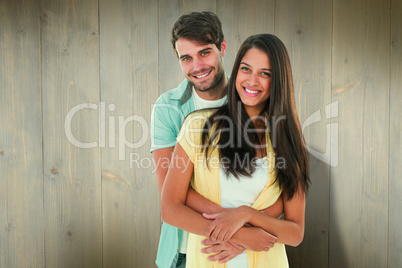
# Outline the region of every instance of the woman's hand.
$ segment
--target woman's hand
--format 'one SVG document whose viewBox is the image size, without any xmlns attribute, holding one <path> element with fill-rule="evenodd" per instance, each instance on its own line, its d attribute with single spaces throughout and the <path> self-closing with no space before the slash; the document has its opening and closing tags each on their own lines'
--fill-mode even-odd
<svg viewBox="0 0 402 268">
<path fill-rule="evenodd" d="M 233 235 L 235 233 L 248 222 L 248 218 L 250 207 L 244 206 L 239 206 L 241 207 L 230 209 L 225 209 L 223 212 L 212 214 L 203 213 L 203 215 L 206 219 L 215 220 L 207 227 L 205 235 L 213 240 L 213 241 L 224 242 L 228 241 Z"/>
<path fill-rule="evenodd" d="M 221 243 L 214 241 L 211 239 L 206 239 L 202 241 L 203 246 L 204 245 L 209 247 L 207 247 L 203 248 L 201 252 L 205 254 L 217 253 L 217 254 L 209 256 L 208 259 L 210 261 L 219 261 L 219 263 L 225 263 L 237 256 L 241 254 L 245 249 L 244 247 L 234 242 L 225 242 Z"/>
</svg>

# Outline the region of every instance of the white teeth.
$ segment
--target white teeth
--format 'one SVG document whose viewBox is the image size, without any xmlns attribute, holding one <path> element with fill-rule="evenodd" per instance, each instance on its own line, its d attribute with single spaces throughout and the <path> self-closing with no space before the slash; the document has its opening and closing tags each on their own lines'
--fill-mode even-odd
<svg viewBox="0 0 402 268">
<path fill-rule="evenodd" d="M 206 76 L 212 71 L 208 72 L 200 76 L 194 76 L 197 78 L 201 78 Z"/>
<path fill-rule="evenodd" d="M 254 93 L 259 93 L 259 91 L 254 91 L 250 90 L 245 87 L 244 86 L 245 91 L 249 93 L 256 94 Z"/>
</svg>

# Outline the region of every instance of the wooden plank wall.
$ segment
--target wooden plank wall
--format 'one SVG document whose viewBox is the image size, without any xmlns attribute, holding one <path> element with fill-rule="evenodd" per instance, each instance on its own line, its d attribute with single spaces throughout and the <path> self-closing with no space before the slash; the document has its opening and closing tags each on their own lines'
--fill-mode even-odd
<svg viewBox="0 0 402 268">
<path fill-rule="evenodd" d="M 98 2 L 94 0 L 81 2 L 69 1 L 41 1 L 42 86 L 43 92 L 43 133 L 44 199 L 45 254 L 47 267 L 102 267 L 102 241 L 101 200 L 100 151 L 98 146 L 88 144 L 98 140 L 99 113 L 95 107 L 99 102 L 99 47 Z M 89 148 L 78 144 L 75 140 L 87 144 Z"/>
<path fill-rule="evenodd" d="M 23 1 L 15 1 L 8 3 L 1 1 L 0 8 L 0 166 L 0 267 L 28 267 L 33 266 L 44 267 L 45 261 L 43 216 L 44 216 L 43 204 L 42 145 L 41 103 L 40 40 L 40 24 L 39 20 L 40 8 L 35 2 L 30 2 L 23 5 Z"/>
<path fill-rule="evenodd" d="M 332 92 L 333 100 L 339 100 L 339 166 L 331 168 L 330 201 L 330 267 L 383 267 L 387 262 L 388 243 L 386 238 L 388 234 L 388 189 L 389 139 L 390 39 L 390 1 L 381 1 L 371 0 L 362 2 L 358 1 L 335 1 L 333 7 L 333 43 L 332 66 Z"/>
<path fill-rule="evenodd" d="M 389 233 L 388 250 L 388 267 L 397 267 L 402 265 L 402 235 L 401 228 L 402 210 L 400 206 L 402 203 L 402 180 L 399 179 L 402 172 L 402 167 L 400 159 L 400 153 L 402 150 L 402 127 L 400 119 L 402 114 L 402 107 L 401 103 L 402 97 L 402 92 L 401 88 L 402 82 L 402 33 L 401 29 L 402 21 L 402 1 L 395 0 L 391 0 L 391 49 L 390 53 L 391 57 L 390 72 L 390 142 L 389 146 L 390 150 L 389 155 L 389 223 L 388 227 Z"/>
<path fill-rule="evenodd" d="M 105 126 L 107 142 L 102 150 L 102 183 L 103 227 L 103 253 L 104 267 L 153 267 L 159 239 L 158 235 L 160 231 L 159 195 L 155 178 L 152 172 L 150 148 L 148 122 L 150 122 L 151 105 L 158 96 L 158 81 L 157 77 L 158 67 L 158 35 L 157 30 L 158 26 L 157 1 L 106 1 L 100 1 L 100 25 L 101 39 L 100 44 L 101 99 L 105 104 L 106 115 Z M 137 145 L 143 140 L 147 142 L 143 145 Z"/>
<path fill-rule="evenodd" d="M 151 0 L 96 0 L 84 1 L 62 0 L 21 1 L 1 0 L 0 5 L 0 267 L 154 267 L 160 232 L 159 197 L 150 154 L 149 125 L 152 105 L 159 95 L 177 86 L 184 78 L 170 43 L 170 30 L 177 18 L 184 13 L 206 10 L 215 12 L 221 19 L 228 47 L 224 62 L 229 74 L 239 45 L 250 35 L 263 32 L 274 33 L 283 40 L 291 57 L 299 116 L 310 151 L 311 178 L 312 184 L 307 200 L 305 239 L 298 248 L 287 247 L 290 267 L 402 267 L 400 222 L 402 218 L 400 207 L 402 184 L 398 177 L 401 173 L 400 154 L 402 142 L 399 119 L 401 114 L 402 2 L 398 0 L 336 0 L 253 0 L 247 1 L 231 0 Z"/>
</svg>

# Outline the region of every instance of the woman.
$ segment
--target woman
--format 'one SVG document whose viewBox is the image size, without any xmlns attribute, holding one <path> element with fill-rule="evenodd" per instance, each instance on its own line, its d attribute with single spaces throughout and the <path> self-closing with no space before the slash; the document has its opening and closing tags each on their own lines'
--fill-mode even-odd
<svg viewBox="0 0 402 268">
<path fill-rule="evenodd" d="M 202 248 L 201 241 L 207 237 L 219 242 L 232 241 L 243 246 L 248 250 L 227 263 L 227 267 L 284 267 L 288 267 L 284 244 L 296 246 L 303 240 L 304 230 L 305 193 L 308 187 L 308 156 L 296 110 L 290 61 L 284 44 L 274 35 L 262 34 L 249 37 L 241 46 L 235 60 L 228 91 L 228 104 L 218 109 L 200 111 L 190 114 L 186 119 L 181 130 L 163 190 L 161 208 L 163 221 L 190 232 L 187 251 L 187 267 L 224 267 L 224 264 L 208 261 L 207 256 L 200 253 Z M 195 190 L 210 200 L 228 209 L 219 214 L 209 215 L 201 215 L 185 205 L 187 190 L 189 182 Z M 258 227 L 277 237 L 277 243 L 265 245 L 264 251 L 256 252 L 253 242 L 260 237 L 246 232 Z M 283 199 L 284 219 L 274 218 L 259 211 L 274 204 L 282 193 Z"/>
</svg>

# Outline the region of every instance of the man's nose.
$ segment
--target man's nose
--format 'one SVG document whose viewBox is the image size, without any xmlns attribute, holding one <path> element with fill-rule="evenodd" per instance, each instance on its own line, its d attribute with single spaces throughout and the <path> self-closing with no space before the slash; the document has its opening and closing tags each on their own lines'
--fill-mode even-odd
<svg viewBox="0 0 402 268">
<path fill-rule="evenodd" d="M 200 71 L 204 69 L 205 69 L 205 65 L 202 60 L 195 58 L 194 57 L 193 64 L 193 70 L 196 71 Z"/>
</svg>

